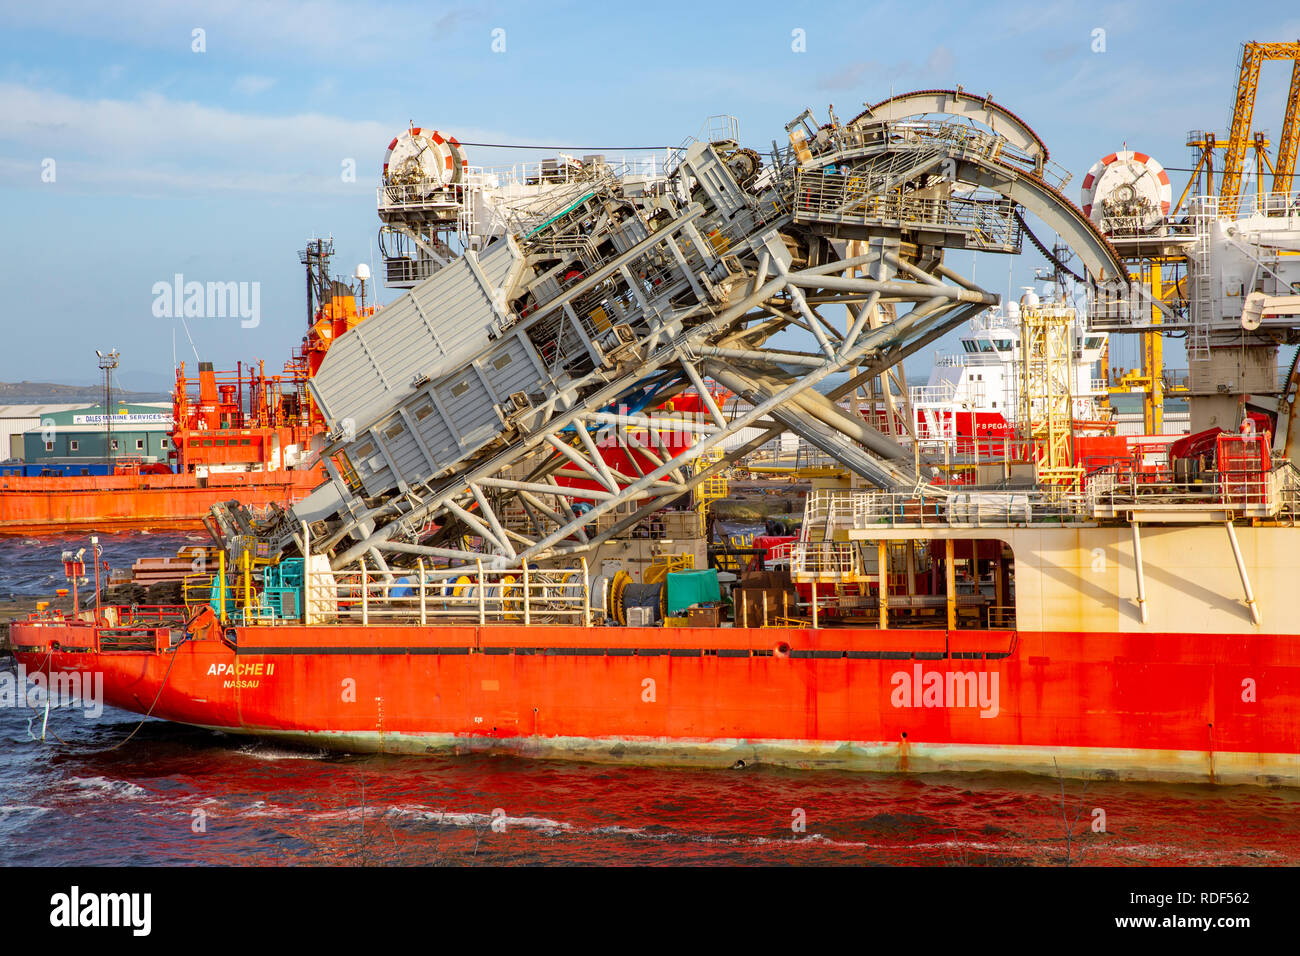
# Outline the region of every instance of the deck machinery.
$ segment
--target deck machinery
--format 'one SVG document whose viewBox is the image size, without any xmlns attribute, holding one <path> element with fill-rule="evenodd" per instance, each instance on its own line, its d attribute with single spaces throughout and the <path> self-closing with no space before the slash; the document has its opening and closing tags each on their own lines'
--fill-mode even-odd
<svg viewBox="0 0 1300 956">
<path fill-rule="evenodd" d="M 1022 121 L 990 100 L 948 89 L 893 97 L 845 123 L 816 124 L 808 111 L 787 126 L 788 142 L 765 159 L 731 139 L 693 142 L 677 151 L 665 174 L 627 189 L 617 167 L 593 162 L 578 189 L 558 191 L 552 207 L 487 244 L 466 242 L 464 251 L 336 343 L 310 387 L 331 428 L 321 454 L 330 480 L 293 509 L 260 521 L 235 509 L 213 509 L 220 532 L 268 557 L 294 550 L 327 556 L 336 571 L 363 558 L 381 572 L 419 557 L 517 567 L 539 560 L 594 556 L 601 546 L 787 429 L 829 455 L 860 480 L 883 489 L 910 489 L 919 484 L 910 450 L 841 407 L 837 400 L 999 300 L 943 263 L 948 248 L 1018 254 L 1027 208 L 1063 237 L 1096 283 L 1124 276 L 1116 251 L 1086 217 L 1059 193 L 1045 146 Z M 676 448 L 659 439 L 648 411 L 693 386 L 708 412 L 689 424 L 692 442 Z M 624 471 L 599 452 L 602 444 L 627 442 L 627 428 L 648 428 L 649 444 Z M 745 411 L 724 413 L 704 386 L 707 377 L 747 400 Z M 815 351 L 774 347 L 772 337 L 791 326 L 805 330 Z M 725 438 L 755 426 L 760 436 L 718 455 Z M 833 388 L 816 387 L 838 372 L 849 376 Z M 831 321 L 826 313 L 839 305 L 846 319 Z"/>
<path fill-rule="evenodd" d="M 1234 430 L 1248 413 L 1261 413 L 1275 420 L 1273 457 L 1300 458 L 1295 409 L 1300 387 L 1300 197 L 1292 189 L 1300 132 L 1300 42 L 1248 42 L 1242 46 L 1237 89 L 1227 137 L 1201 129 L 1188 132 L 1194 167 L 1176 202 L 1167 172 L 1148 154 L 1122 149 L 1101 159 L 1082 181 L 1084 209 L 1121 253 L 1133 282 L 1108 285 L 1092 298 L 1089 322 L 1092 329 L 1143 336 L 1142 368 L 1119 383 L 1120 389 L 1145 392 L 1145 431 L 1160 434 L 1160 408 L 1168 382 L 1162 380 L 1162 336 L 1182 337 L 1190 367 L 1178 391 L 1188 399 L 1192 433 L 1218 428 Z M 1293 62 L 1275 164 L 1267 158 L 1268 134 L 1251 128 L 1262 63 L 1273 59 Z M 1249 192 L 1245 156 L 1252 147 L 1256 158 L 1253 190 Z M 1226 153 L 1216 183 L 1215 150 Z M 1280 347 L 1294 348 L 1289 357 L 1278 363 Z"/>
</svg>

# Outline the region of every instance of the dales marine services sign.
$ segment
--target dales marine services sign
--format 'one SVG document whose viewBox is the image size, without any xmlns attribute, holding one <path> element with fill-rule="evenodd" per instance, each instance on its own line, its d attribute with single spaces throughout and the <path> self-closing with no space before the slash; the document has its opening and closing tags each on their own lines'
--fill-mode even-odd
<svg viewBox="0 0 1300 956">
<path fill-rule="evenodd" d="M 114 426 L 121 425 L 158 425 L 170 427 L 173 423 L 172 416 L 165 412 L 147 413 L 138 412 L 134 413 L 115 414 L 109 417 L 103 414 L 77 414 L 73 416 L 73 425 L 107 425 L 109 418 Z"/>
</svg>

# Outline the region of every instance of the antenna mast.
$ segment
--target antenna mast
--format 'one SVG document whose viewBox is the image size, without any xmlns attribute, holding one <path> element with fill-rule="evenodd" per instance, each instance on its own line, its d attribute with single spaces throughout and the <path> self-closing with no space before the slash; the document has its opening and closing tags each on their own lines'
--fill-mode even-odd
<svg viewBox="0 0 1300 956">
<path fill-rule="evenodd" d="M 109 475 L 113 474 L 112 422 L 113 414 L 111 402 L 111 379 L 112 371 L 118 367 L 119 352 L 115 349 L 105 353 L 98 351 L 96 353 L 99 359 L 99 368 L 103 371 L 104 377 L 105 439 L 105 459 Z"/>
</svg>

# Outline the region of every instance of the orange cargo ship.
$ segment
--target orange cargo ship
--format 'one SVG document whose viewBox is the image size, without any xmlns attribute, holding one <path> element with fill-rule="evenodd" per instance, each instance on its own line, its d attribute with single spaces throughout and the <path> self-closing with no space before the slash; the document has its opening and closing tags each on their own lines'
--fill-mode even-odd
<svg viewBox="0 0 1300 956">
<path fill-rule="evenodd" d="M 113 476 L 23 477 L 0 477 L 0 534 L 36 534 L 85 530 L 176 529 L 202 529 L 202 520 L 214 503 L 235 500 L 252 507 L 291 503 L 303 499 L 319 481 L 318 470 L 226 473 L 201 480 L 190 474 L 146 474 L 121 466 Z"/>
<path fill-rule="evenodd" d="M 234 501 L 251 508 L 286 507 L 306 497 L 323 479 L 323 470 L 312 454 L 312 440 L 327 427 L 306 386 L 335 340 L 376 310 L 372 307 L 359 309 L 352 289 L 339 281 L 318 281 L 320 305 L 314 312 L 308 332 L 279 375 L 266 375 L 262 363 L 225 372 L 215 371 L 210 363 L 199 362 L 198 378 L 188 377 L 184 362 L 178 367 L 172 396 L 171 467 L 118 457 L 106 475 L 0 475 L 0 534 L 139 529 L 199 529 L 214 503 Z M 310 263 L 321 276 L 328 267 L 328 252 Z"/>
</svg>

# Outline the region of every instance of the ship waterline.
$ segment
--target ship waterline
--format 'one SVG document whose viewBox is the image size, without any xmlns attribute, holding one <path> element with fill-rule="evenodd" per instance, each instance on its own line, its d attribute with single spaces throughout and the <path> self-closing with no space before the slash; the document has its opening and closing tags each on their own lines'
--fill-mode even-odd
<svg viewBox="0 0 1300 956">
<path fill-rule="evenodd" d="M 1281 635 L 1248 639 L 1226 634 L 1073 634 L 957 633 L 852 629 L 660 629 L 533 627 L 525 636 L 516 628 L 297 628 L 235 629 L 236 651 L 223 640 L 188 641 L 170 653 L 73 651 L 91 636 L 74 627 L 14 627 L 18 658 L 32 670 L 102 670 L 107 704 L 182 723 L 342 751 L 395 753 L 482 752 L 658 765 L 737 766 L 756 762 L 790 767 L 880 771 L 997 770 L 1139 780 L 1300 785 L 1300 744 L 1294 710 L 1300 698 L 1299 638 Z"/>
</svg>

